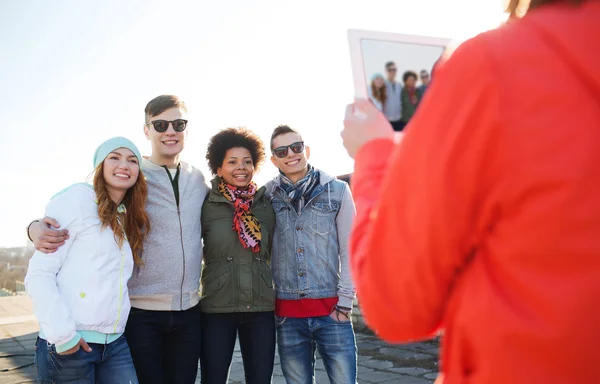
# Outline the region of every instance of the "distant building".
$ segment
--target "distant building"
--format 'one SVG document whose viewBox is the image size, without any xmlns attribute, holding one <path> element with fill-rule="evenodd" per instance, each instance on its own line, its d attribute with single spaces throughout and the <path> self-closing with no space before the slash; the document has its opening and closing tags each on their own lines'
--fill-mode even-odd
<svg viewBox="0 0 600 384">
<path fill-rule="evenodd" d="M 5 296 L 16 295 L 17 293 L 22 294 L 24 288 L 23 281 L 27 272 L 28 262 L 34 251 L 33 247 L 25 246 L 23 247 L 0 248 L 0 296 Z"/>
<path fill-rule="evenodd" d="M 7 263 L 6 264 L 6 270 L 9 271 L 16 271 L 18 270 L 27 272 L 27 266 L 25 265 L 13 265 L 9 262 Z"/>
</svg>

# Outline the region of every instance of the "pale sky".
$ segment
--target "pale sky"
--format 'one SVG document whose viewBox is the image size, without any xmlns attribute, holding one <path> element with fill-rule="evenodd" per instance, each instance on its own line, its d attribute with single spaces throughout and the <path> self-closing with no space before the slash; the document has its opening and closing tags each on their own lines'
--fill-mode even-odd
<svg viewBox="0 0 600 384">
<path fill-rule="evenodd" d="M 371 0 L 367 1 L 345 0 L 231 0 L 222 2 L 199 0 L 109 0 L 97 1 L 61 0 L 0 0 L 0 110 L 3 122 L 0 150 L 1 173 L 0 182 L 0 246 L 23 246 L 27 241 L 24 229 L 30 220 L 43 216 L 46 203 L 53 194 L 71 184 L 85 180 L 92 170 L 93 151 L 103 140 L 115 136 L 125 136 L 133 140 L 144 154 L 150 155 L 150 146 L 143 134 L 143 109 L 150 99 L 165 93 L 177 94 L 185 100 L 189 108 L 188 141 L 182 159 L 200 167 L 209 179 L 204 157 L 208 138 L 222 128 L 243 125 L 258 132 L 266 143 L 273 128 L 279 124 L 287 124 L 301 130 L 306 143 L 311 146 L 311 163 L 334 175 L 352 172 L 353 163 L 344 150 L 339 136 L 345 106 L 354 96 L 346 31 L 351 28 L 455 38 L 470 36 L 495 26 L 502 19 L 501 0 Z M 260 185 L 275 175 L 276 169 L 268 162 L 255 179 Z"/>
</svg>

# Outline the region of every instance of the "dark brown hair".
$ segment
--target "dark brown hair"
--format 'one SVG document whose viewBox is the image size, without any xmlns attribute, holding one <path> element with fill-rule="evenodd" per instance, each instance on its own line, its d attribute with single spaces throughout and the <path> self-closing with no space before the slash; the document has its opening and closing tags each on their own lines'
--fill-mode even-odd
<svg viewBox="0 0 600 384">
<path fill-rule="evenodd" d="M 273 149 L 273 142 L 275 138 L 281 135 L 289 133 L 294 133 L 300 135 L 300 131 L 299 133 L 298 131 L 293 129 L 287 125 L 278 125 L 273 131 L 270 140 L 270 147 L 272 151 Z"/>
<path fill-rule="evenodd" d="M 213 175 L 217 175 L 217 169 L 222 166 L 227 151 L 232 148 L 241 147 L 246 149 L 250 152 L 255 169 L 259 168 L 265 158 L 265 148 L 263 142 L 257 134 L 244 127 L 238 127 L 223 129 L 218 133 L 211 137 L 207 150 L 206 157 L 210 169 Z"/>
<path fill-rule="evenodd" d="M 114 232 L 115 240 L 121 248 L 126 238 L 129 242 L 133 255 L 135 265 L 142 265 L 143 242 L 150 229 L 150 224 L 148 216 L 145 210 L 145 201 L 147 197 L 147 183 L 140 168 L 138 178 L 133 186 L 128 189 L 122 202 L 126 208 L 126 213 L 117 213 L 117 205 L 110 197 L 106 188 L 106 182 L 104 178 L 104 161 L 96 168 L 93 183 L 94 189 L 96 193 L 98 205 L 98 214 L 103 228 L 108 227 Z M 118 221 L 123 220 L 123 225 Z"/>
<path fill-rule="evenodd" d="M 561 3 L 569 3 L 573 5 L 577 5 L 581 4 L 587 0 L 507 0 L 506 12 L 508 13 L 513 17 L 522 17 L 528 10 L 532 10 L 546 5 Z"/>
<path fill-rule="evenodd" d="M 153 99 L 146 105 L 145 110 L 145 115 L 146 123 L 148 123 L 150 118 L 158 115 L 171 108 L 177 107 L 187 113 L 187 107 L 184 101 L 180 99 L 174 95 L 162 95 Z"/>
</svg>

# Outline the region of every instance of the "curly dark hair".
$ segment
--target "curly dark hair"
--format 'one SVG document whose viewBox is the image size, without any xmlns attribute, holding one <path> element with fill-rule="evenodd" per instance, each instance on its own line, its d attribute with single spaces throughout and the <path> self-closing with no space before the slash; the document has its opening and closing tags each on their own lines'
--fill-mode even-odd
<svg viewBox="0 0 600 384">
<path fill-rule="evenodd" d="M 264 161 L 265 157 L 265 149 L 264 144 L 258 135 L 245 127 L 237 127 L 235 128 L 227 128 L 222 130 L 218 133 L 211 137 L 208 146 L 206 156 L 210 170 L 213 175 L 217 175 L 217 169 L 222 166 L 227 151 L 232 148 L 241 147 L 246 149 L 250 152 L 255 169 L 257 170 Z"/>
<path fill-rule="evenodd" d="M 404 83 L 409 79 L 407 78 L 413 77 L 416 81 L 418 78 L 416 72 L 409 70 L 405 72 L 404 73 L 402 78 Z"/>
</svg>

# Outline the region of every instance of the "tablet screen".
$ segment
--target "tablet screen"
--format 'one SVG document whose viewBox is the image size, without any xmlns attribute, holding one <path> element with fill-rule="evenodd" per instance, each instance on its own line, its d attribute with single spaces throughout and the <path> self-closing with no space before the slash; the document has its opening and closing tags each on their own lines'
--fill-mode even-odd
<svg viewBox="0 0 600 384">
<path fill-rule="evenodd" d="M 431 77 L 432 68 L 436 62 L 442 55 L 449 40 L 429 37 L 385 33 L 379 32 L 350 30 L 349 37 L 356 96 L 370 99 L 376 107 L 384 113 L 396 131 L 401 131 L 411 118 L 427 90 Z"/>
</svg>

